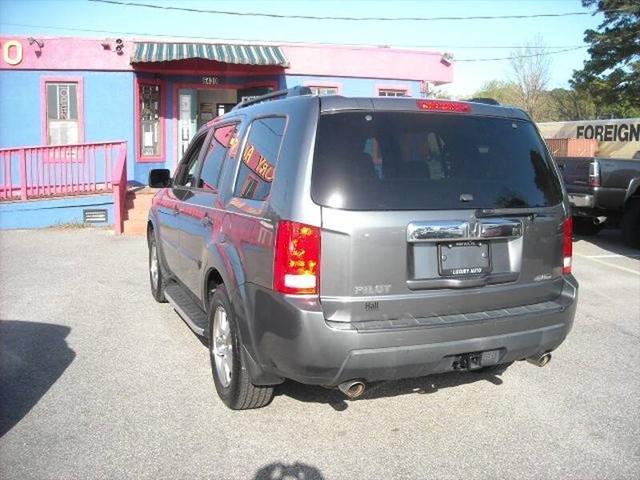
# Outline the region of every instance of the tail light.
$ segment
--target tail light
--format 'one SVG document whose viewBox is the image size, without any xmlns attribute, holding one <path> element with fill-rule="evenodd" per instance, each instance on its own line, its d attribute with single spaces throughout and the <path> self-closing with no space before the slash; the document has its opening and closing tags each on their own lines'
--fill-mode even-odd
<svg viewBox="0 0 640 480">
<path fill-rule="evenodd" d="M 572 218 L 570 215 L 564 222 L 563 247 L 563 263 L 562 274 L 571 274 L 572 270 L 572 233 L 573 227 L 572 223 Z"/>
<path fill-rule="evenodd" d="M 597 187 L 601 186 L 600 170 L 599 163 L 594 161 L 589 164 L 589 186 L 593 187 Z"/>
<path fill-rule="evenodd" d="M 279 292 L 289 294 L 318 294 L 320 274 L 320 228 L 286 220 L 279 222 L 277 229 L 276 238 L 274 266 L 274 289 Z"/>
<path fill-rule="evenodd" d="M 462 112 L 466 113 L 471 111 L 471 106 L 469 103 L 456 101 L 432 100 L 417 100 L 417 105 L 419 109 L 424 110 L 432 111 L 449 112 Z"/>
</svg>

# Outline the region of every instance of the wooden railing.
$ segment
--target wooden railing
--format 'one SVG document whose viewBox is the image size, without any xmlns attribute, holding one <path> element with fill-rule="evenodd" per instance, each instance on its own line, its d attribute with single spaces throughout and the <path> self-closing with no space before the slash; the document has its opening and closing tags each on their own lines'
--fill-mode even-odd
<svg viewBox="0 0 640 480">
<path fill-rule="evenodd" d="M 0 201 L 14 201 L 113 192 L 114 200 L 114 228 L 117 233 L 122 233 L 124 212 L 127 188 L 126 154 L 128 145 L 123 141 L 114 141 L 73 145 L 0 148 Z"/>
</svg>

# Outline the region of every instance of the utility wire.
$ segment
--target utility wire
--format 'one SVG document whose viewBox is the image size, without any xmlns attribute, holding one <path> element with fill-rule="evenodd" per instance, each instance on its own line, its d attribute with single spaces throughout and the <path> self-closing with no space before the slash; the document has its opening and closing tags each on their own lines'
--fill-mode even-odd
<svg viewBox="0 0 640 480">
<path fill-rule="evenodd" d="M 109 4 L 121 6 L 141 7 L 161 10 L 236 16 L 247 17 L 260 17 L 282 19 L 320 20 L 341 21 L 445 21 L 478 20 L 518 19 L 539 18 L 549 18 L 592 15 L 592 13 L 587 11 L 519 15 L 475 16 L 413 17 L 355 17 L 321 16 L 267 13 L 255 12 L 244 12 L 221 10 L 201 9 L 197 8 L 160 5 L 126 1 L 110 0 L 88 0 L 91 2 Z"/>
<path fill-rule="evenodd" d="M 110 35 L 125 35 L 141 37 L 170 38 L 181 38 L 193 40 L 225 41 L 238 42 L 272 43 L 276 44 L 327 45 L 366 47 L 395 48 L 429 48 L 452 49 L 507 49 L 511 50 L 522 48 L 522 45 L 509 46 L 501 45 L 435 45 L 413 44 L 401 44 L 383 45 L 367 43 L 312 42 L 305 42 L 285 40 L 266 40 L 250 39 L 207 37 L 188 35 L 156 34 L 152 33 L 131 32 L 56 26 L 4 22 L 0 21 L 0 25 L 28 28 L 44 28 L 53 30 L 77 32 L 109 34 Z M 535 49 L 546 49 L 585 48 L 587 46 L 573 45 L 559 45 L 555 46 L 529 46 L 526 48 Z"/>
<path fill-rule="evenodd" d="M 4 25 L 31 28 L 43 28 L 68 31 L 109 34 L 110 35 L 134 35 L 138 36 L 180 38 L 189 39 L 193 40 L 194 36 L 159 34 L 149 34 L 133 32 L 112 31 L 95 29 L 71 28 L 42 25 L 0 22 L 0 25 Z M 453 62 L 481 62 L 509 60 L 517 58 L 527 58 L 541 56 L 547 56 L 588 48 L 585 44 L 584 46 L 577 46 L 555 50 L 524 55 L 514 55 L 506 57 L 484 58 L 452 59 Z M 374 47 L 377 45 L 365 44 L 325 43 L 315 43 L 288 41 L 279 41 L 271 40 L 267 42 L 263 40 L 251 39 L 229 39 L 198 37 L 198 39 L 203 40 L 244 42 L 261 43 L 269 43 L 311 45 L 332 45 L 345 46 L 368 47 Z M 408 45 L 395 45 L 399 47 L 424 48 L 466 48 L 464 47 L 444 46 Z M 504 48 L 515 49 L 522 48 L 522 46 L 506 47 L 474 47 L 477 48 Z M 441 56 L 441 52 L 422 52 L 427 55 Z M 558 48 L 542 46 L 537 48 L 545 49 L 552 48 Z M 384 48 L 393 48 L 388 46 L 384 46 Z"/>
<path fill-rule="evenodd" d="M 576 47 L 551 51 L 543 52 L 521 55 L 513 55 L 508 57 L 490 58 L 462 59 L 453 59 L 454 62 L 474 62 L 493 61 L 510 60 L 518 58 L 526 58 L 548 56 L 567 52 L 574 51 L 585 48 L 588 48 L 588 46 L 580 46 Z"/>
</svg>

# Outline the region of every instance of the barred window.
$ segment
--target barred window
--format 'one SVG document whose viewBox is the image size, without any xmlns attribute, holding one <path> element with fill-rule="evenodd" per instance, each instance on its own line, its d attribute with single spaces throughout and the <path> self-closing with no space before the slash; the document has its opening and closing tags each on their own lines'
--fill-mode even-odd
<svg viewBox="0 0 640 480">
<path fill-rule="evenodd" d="M 74 82 L 65 83 L 59 82 L 47 82 L 46 87 L 47 145 L 54 145 L 75 144 L 80 143 L 80 130 L 78 110 L 78 84 Z"/>
</svg>

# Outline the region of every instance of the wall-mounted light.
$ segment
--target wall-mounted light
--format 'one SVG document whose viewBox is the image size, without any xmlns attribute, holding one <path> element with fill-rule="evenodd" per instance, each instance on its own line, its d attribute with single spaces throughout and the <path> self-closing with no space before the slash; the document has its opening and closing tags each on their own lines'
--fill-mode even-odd
<svg viewBox="0 0 640 480">
<path fill-rule="evenodd" d="M 112 39 L 108 38 L 106 38 L 100 42 L 100 44 L 104 50 L 111 50 L 111 45 Z"/>
<path fill-rule="evenodd" d="M 454 57 L 452 53 L 448 52 L 446 52 L 442 55 L 441 59 L 441 63 L 447 66 L 450 66 L 452 62 Z"/>
<path fill-rule="evenodd" d="M 28 40 L 27 38 L 29 45 L 30 45 L 36 44 L 40 50 L 41 49 L 44 47 L 44 42 L 41 40 L 36 39 L 32 37 L 28 37 Z"/>
</svg>

